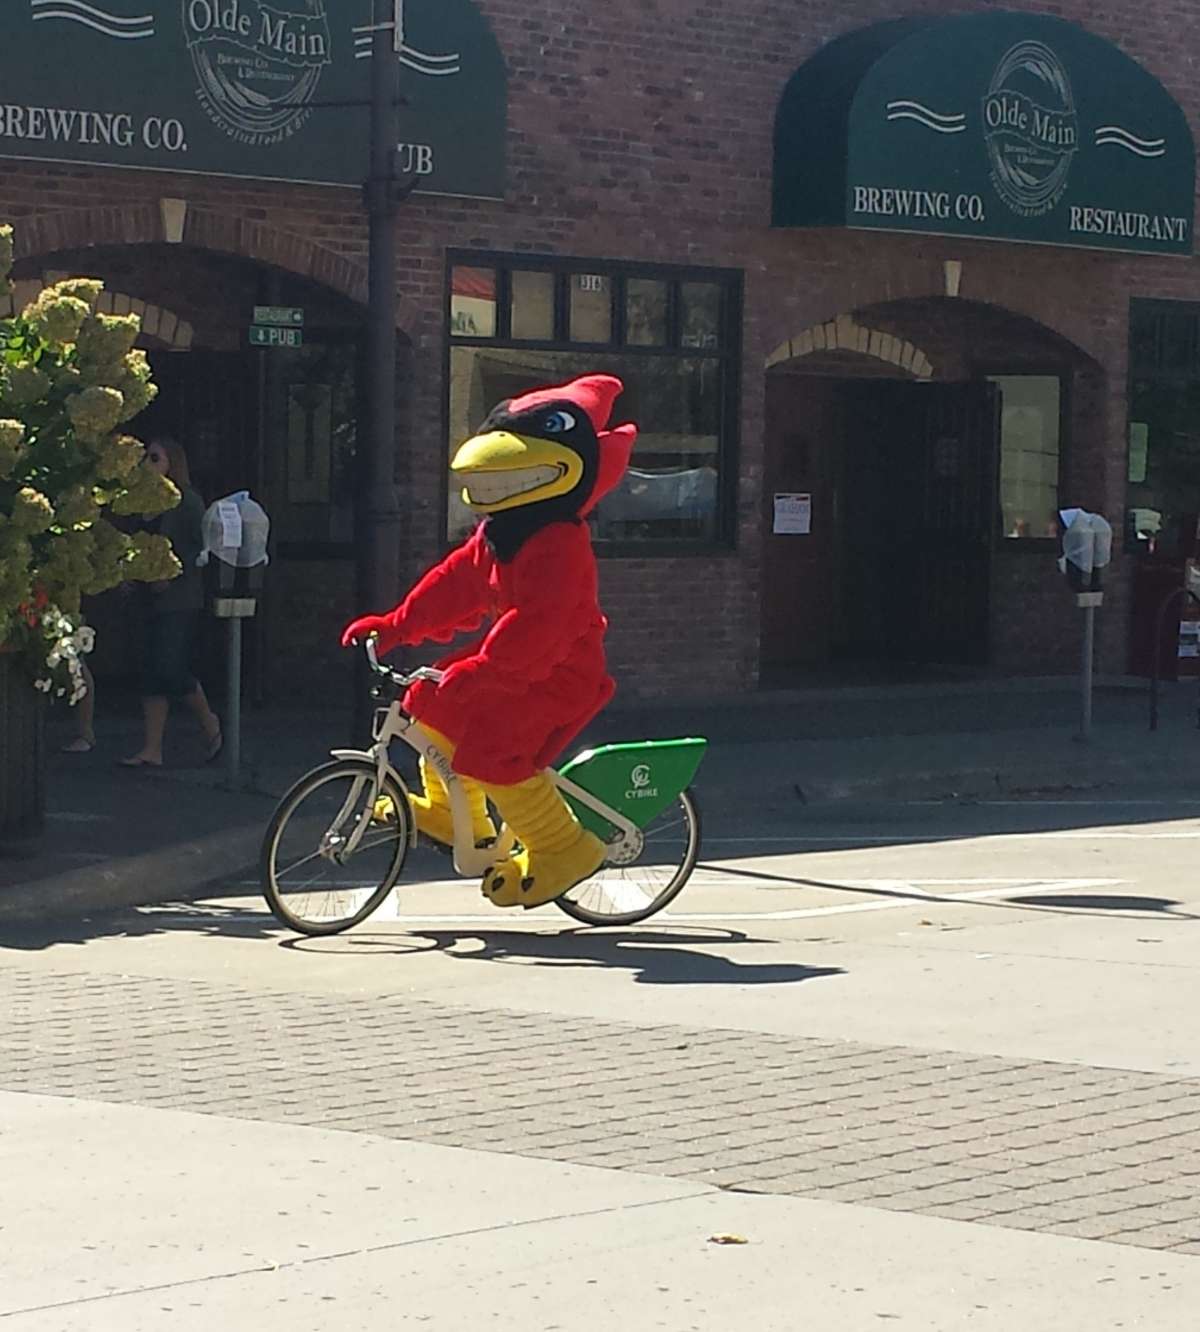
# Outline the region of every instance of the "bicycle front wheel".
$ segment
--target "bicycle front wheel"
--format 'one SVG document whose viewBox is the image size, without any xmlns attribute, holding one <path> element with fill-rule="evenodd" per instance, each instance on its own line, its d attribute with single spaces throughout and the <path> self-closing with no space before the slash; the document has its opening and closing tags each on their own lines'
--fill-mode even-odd
<svg viewBox="0 0 1200 1332">
<path fill-rule="evenodd" d="M 627 865 L 605 865 L 596 873 L 554 901 L 571 918 L 590 925 L 626 926 L 642 922 L 667 907 L 684 887 L 698 860 L 701 837 L 701 815 L 693 793 L 687 790 L 644 828 L 645 845 L 639 860 Z"/>
<path fill-rule="evenodd" d="M 269 907 L 282 924 L 308 936 L 332 935 L 362 922 L 381 905 L 401 874 L 410 841 L 410 810 L 402 790 L 388 777 L 380 791 L 375 768 L 362 760 L 346 759 L 324 765 L 307 774 L 283 797 L 265 833 L 260 864 L 262 888 Z"/>
</svg>

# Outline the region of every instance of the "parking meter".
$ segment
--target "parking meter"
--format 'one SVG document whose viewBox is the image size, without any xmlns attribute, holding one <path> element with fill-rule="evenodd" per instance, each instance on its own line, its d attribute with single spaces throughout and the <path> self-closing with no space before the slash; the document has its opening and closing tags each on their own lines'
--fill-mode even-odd
<svg viewBox="0 0 1200 1332">
<path fill-rule="evenodd" d="M 257 599 L 262 589 L 264 571 L 269 561 L 267 548 L 270 524 L 266 513 L 247 491 L 241 491 L 214 502 L 205 513 L 202 526 L 203 550 L 197 564 L 207 569 L 207 586 L 214 614 L 219 618 L 249 618 L 255 614 Z"/>
<path fill-rule="evenodd" d="M 228 622 L 228 636 L 225 747 L 230 787 L 237 788 L 239 778 L 242 634 L 242 619 L 254 617 L 269 557 L 267 550 L 270 524 L 266 512 L 243 490 L 213 503 L 205 513 L 202 525 L 204 548 L 196 563 L 206 570 L 207 586 L 213 615 Z"/>
<path fill-rule="evenodd" d="M 1080 740 L 1090 739 L 1092 716 L 1095 629 L 1095 611 L 1103 603 L 1102 570 L 1111 562 L 1112 546 L 1112 527 L 1103 517 L 1080 509 L 1061 510 L 1060 516 L 1064 527 L 1063 554 L 1058 563 L 1075 594 L 1076 603 L 1085 613 L 1082 655 L 1082 712 Z"/>
<path fill-rule="evenodd" d="M 1060 515 L 1064 527 L 1063 554 L 1059 561 L 1059 569 L 1067 576 L 1070 587 L 1078 594 L 1102 593 L 1102 570 L 1111 562 L 1112 544 L 1112 527 L 1102 516 L 1079 509 L 1063 510 Z"/>
</svg>

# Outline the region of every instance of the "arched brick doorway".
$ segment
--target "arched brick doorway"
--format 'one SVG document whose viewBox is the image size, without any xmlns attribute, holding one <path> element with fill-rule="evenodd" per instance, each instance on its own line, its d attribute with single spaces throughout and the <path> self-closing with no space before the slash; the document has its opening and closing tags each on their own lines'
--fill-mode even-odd
<svg viewBox="0 0 1200 1332">
<path fill-rule="evenodd" d="M 58 276 L 80 273 L 103 278 L 113 311 L 134 310 L 144 318 L 142 344 L 151 360 L 160 397 L 131 427 L 141 439 L 170 434 L 186 446 L 195 487 L 205 502 L 248 488 L 272 517 L 273 560 L 260 616 L 247 626 L 244 679 L 254 699 L 344 696 L 349 674 L 331 629 L 354 606 L 355 534 L 358 523 L 357 421 L 362 417 L 363 283 L 356 268 L 293 238 L 261 232 L 205 236 L 202 214 L 191 214 L 187 240 L 176 245 L 152 233 L 142 237 L 135 210 L 132 223 L 123 223 L 119 243 L 104 243 L 112 233 L 100 225 L 93 244 L 21 257 L 14 271 L 18 303 Z M 136 608 L 115 595 L 87 608 L 99 634 L 93 668 L 108 691 L 137 679 Z M 254 305 L 290 305 L 304 310 L 303 345 L 298 349 L 257 350 L 248 344 Z M 203 676 L 219 695 L 223 682 L 221 634 L 209 631 L 200 663 Z M 233 252 L 234 240 L 244 249 L 276 256 L 280 264 Z M 60 224 L 51 235 L 68 238 L 83 226 L 77 215 L 71 228 Z M 211 248 L 192 241 L 213 239 Z"/>
<path fill-rule="evenodd" d="M 367 289 L 366 271 L 358 263 L 307 238 L 269 224 L 193 206 L 181 200 L 162 199 L 157 207 L 147 204 L 53 210 L 15 220 L 14 255 L 20 267 L 26 261 L 45 262 L 48 256 L 71 251 L 168 244 L 247 259 L 316 282 L 354 301 L 365 302 Z"/>
<path fill-rule="evenodd" d="M 1067 504 L 1104 509 L 1105 379 L 1097 363 L 1054 331 L 997 307 L 955 298 L 927 297 L 875 304 L 793 333 L 769 358 L 767 375 L 761 678 L 766 687 L 815 678 L 876 680 L 939 677 L 992 671 L 1040 673 L 1068 666 L 1074 643 L 1058 631 L 1060 589 L 1054 563 L 1057 508 Z M 774 499 L 788 495 L 810 495 L 810 531 L 778 531 Z"/>
</svg>

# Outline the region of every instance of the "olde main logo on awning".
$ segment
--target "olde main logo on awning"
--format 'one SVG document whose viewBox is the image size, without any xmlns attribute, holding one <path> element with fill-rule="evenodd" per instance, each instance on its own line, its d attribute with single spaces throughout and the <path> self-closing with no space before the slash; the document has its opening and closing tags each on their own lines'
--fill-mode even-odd
<svg viewBox="0 0 1200 1332">
<path fill-rule="evenodd" d="M 983 103 L 982 118 L 993 184 L 999 197 L 1016 213 L 1029 217 L 1041 216 L 1055 207 L 1063 197 L 1078 143 L 1078 121 L 1067 70 L 1052 49 L 1040 42 L 1023 41 L 1009 50 L 999 64 Z"/>
<path fill-rule="evenodd" d="M 300 128 L 312 114 L 309 107 L 324 68 L 331 64 L 332 38 L 322 0 L 282 0 L 182 0 L 184 32 L 199 83 L 201 101 L 210 116 L 230 133 L 256 145 L 277 143 Z"/>
<path fill-rule="evenodd" d="M 1033 14 L 993 13 L 938 20 L 897 20 L 834 40 L 794 75 L 781 100 L 776 127 L 774 222 L 783 226 L 846 226 L 1181 254 L 1193 252 L 1195 150 L 1186 117 L 1161 84 L 1122 52 L 1072 23 Z"/>
<path fill-rule="evenodd" d="M 0 109 L 0 156 L 358 186 L 368 176 L 368 119 L 373 6 L 370 0 L 5 0 L 0 6 L 0 49 L 5 53 L 5 84 Z M 506 144 L 506 73 L 498 44 L 472 0 L 403 0 L 395 58 L 401 68 L 405 140 L 397 145 L 399 171 L 416 174 L 425 192 L 502 198 Z"/>
</svg>

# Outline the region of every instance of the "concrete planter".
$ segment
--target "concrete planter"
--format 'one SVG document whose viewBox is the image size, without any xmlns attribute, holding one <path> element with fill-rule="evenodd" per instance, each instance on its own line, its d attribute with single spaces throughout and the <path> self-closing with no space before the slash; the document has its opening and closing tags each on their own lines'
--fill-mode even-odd
<svg viewBox="0 0 1200 1332">
<path fill-rule="evenodd" d="M 0 843 L 27 839 L 40 833 L 44 825 L 46 788 L 44 723 L 45 703 L 33 688 L 27 675 L 10 655 L 0 651 Z"/>
</svg>

